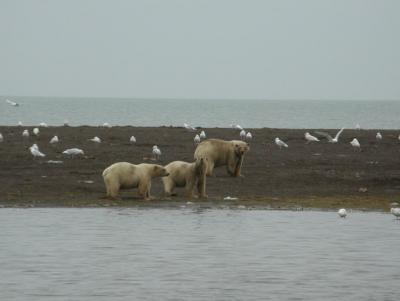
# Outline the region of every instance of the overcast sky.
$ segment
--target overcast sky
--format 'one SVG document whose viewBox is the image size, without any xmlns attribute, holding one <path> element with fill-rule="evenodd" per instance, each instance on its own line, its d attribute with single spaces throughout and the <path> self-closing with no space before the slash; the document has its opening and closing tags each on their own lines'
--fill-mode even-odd
<svg viewBox="0 0 400 301">
<path fill-rule="evenodd" d="M 125 1 L 75 0 L 0 0 L 0 95 L 76 96 L 188 98 L 327 99 L 400 99 L 400 1 L 376 0 L 301 0 L 286 1 L 248 0 L 129 0 Z"/>
</svg>

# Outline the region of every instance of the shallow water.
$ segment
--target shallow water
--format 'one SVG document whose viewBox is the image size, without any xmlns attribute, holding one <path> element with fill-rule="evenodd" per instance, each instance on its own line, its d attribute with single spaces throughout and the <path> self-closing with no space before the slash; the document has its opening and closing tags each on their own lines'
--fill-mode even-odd
<svg viewBox="0 0 400 301">
<path fill-rule="evenodd" d="M 389 214 L 369 213 L 352 213 L 345 219 L 341 219 L 333 212 L 313 212 L 225 210 L 208 210 L 189 208 L 178 210 L 152 209 L 144 210 L 124 208 L 118 209 L 0 209 L 0 300 L 267 300 L 398 300 L 400 277 L 400 241 L 398 237 L 400 223 Z"/>
<path fill-rule="evenodd" d="M 397 115 L 400 110 L 400 101 L 314 101 L 300 100 L 296 101 L 252 100 L 198 100 L 188 99 L 184 100 L 162 99 L 157 100 L 90 98 L 48 98 L 14 97 L 9 98 L 20 103 L 20 107 L 12 107 L 4 101 L 7 97 L 0 97 L 0 125 L 17 125 L 18 121 L 22 121 L 24 125 L 37 125 L 41 122 L 45 122 L 51 125 L 62 125 L 65 119 L 69 120 L 70 126 L 87 125 L 97 126 L 107 122 L 113 125 L 154 126 L 181 126 L 185 123 L 189 123 L 195 126 L 210 127 L 228 127 L 233 123 L 237 123 L 247 128 L 260 128 L 264 127 L 281 128 L 354 128 L 355 124 L 360 124 L 362 128 L 387 129 L 400 129 L 400 120 Z"/>
</svg>

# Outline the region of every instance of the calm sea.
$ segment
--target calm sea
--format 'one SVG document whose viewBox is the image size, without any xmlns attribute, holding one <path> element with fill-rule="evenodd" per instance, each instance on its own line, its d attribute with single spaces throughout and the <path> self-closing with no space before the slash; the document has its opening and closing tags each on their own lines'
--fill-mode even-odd
<svg viewBox="0 0 400 301">
<path fill-rule="evenodd" d="M 350 213 L 346 219 L 340 219 L 335 212 L 314 212 L 223 210 L 210 210 L 195 207 L 180 209 L 156 209 L 142 210 L 130 208 L 110 209 L 72 209 L 64 208 L 42 209 L 0 209 L 0 300 L 21 300 L 40 301 L 83 300 L 87 301 L 112 300 L 289 300 L 399 300 L 400 288 L 400 241 L 398 237 L 400 222 L 390 214 L 374 213 Z"/>
<path fill-rule="evenodd" d="M 194 100 L 148 99 L 142 100 L 136 99 L 76 98 L 45 98 L 11 97 L 7 98 L 19 103 L 20 107 L 13 107 L 5 102 L 6 97 L 0 97 L 0 125 L 15 125 L 20 121 L 26 125 L 37 125 L 41 122 L 45 122 L 51 125 L 62 125 L 66 118 L 72 126 L 85 125 L 91 125 L 96 126 L 107 122 L 114 125 L 149 126 L 180 126 L 184 123 L 188 123 L 194 126 L 209 127 L 229 127 L 231 123 L 239 124 L 246 128 L 260 128 L 264 127 L 279 128 L 338 128 L 343 127 L 352 128 L 358 123 L 362 128 L 391 129 L 400 129 L 400 101 L 305 101 L 221 100 Z"/>
</svg>

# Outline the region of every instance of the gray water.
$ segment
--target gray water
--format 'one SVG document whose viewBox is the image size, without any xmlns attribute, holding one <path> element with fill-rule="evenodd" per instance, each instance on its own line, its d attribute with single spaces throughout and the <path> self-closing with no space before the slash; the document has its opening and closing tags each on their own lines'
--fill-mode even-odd
<svg viewBox="0 0 400 301">
<path fill-rule="evenodd" d="M 37 125 L 42 121 L 54 126 L 63 124 L 66 118 L 72 126 L 85 125 L 97 126 L 107 122 L 113 125 L 150 126 L 180 126 L 184 123 L 205 127 L 227 127 L 236 122 L 246 128 L 260 128 L 264 127 L 281 128 L 338 128 L 342 127 L 353 128 L 358 123 L 362 128 L 389 129 L 400 129 L 400 101 L 305 101 L 241 100 L 184 100 L 160 99 L 156 100 L 91 98 L 43 98 L 21 97 L 0 97 L 0 125 L 15 125 L 20 121 L 26 125 Z M 4 102 L 7 98 L 20 103 L 20 107 L 14 107 Z"/>
<path fill-rule="evenodd" d="M 345 219 L 339 219 L 335 212 L 248 211 L 244 210 L 205 210 L 185 208 L 180 210 L 152 209 L 52 209 L 0 209 L 0 300 L 227 300 L 398 300 L 400 291 L 400 242 L 399 237 L 400 223 L 389 214 L 369 213 L 352 213 Z"/>
</svg>

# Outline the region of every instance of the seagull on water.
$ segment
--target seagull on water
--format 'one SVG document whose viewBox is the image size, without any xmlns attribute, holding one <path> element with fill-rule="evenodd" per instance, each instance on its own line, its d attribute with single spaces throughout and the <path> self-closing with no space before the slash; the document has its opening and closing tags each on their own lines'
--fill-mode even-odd
<svg viewBox="0 0 400 301">
<path fill-rule="evenodd" d="M 202 130 L 199 136 L 201 139 L 206 139 L 206 134 L 204 130 Z"/>
<path fill-rule="evenodd" d="M 183 125 L 185 129 L 187 129 L 189 131 L 195 131 L 196 129 L 196 128 L 186 123 L 183 124 Z"/>
<path fill-rule="evenodd" d="M 130 141 L 131 144 L 135 144 L 136 143 L 136 139 L 135 136 L 131 136 L 129 141 Z"/>
<path fill-rule="evenodd" d="M 59 140 L 58 136 L 53 136 L 55 137 L 52 137 L 49 143 L 51 144 L 55 144 L 59 142 Z"/>
<path fill-rule="evenodd" d="M 6 99 L 6 102 L 11 105 L 14 106 L 19 106 L 19 104 L 15 102 L 8 99 Z"/>
<path fill-rule="evenodd" d="M 31 153 L 34 157 L 34 158 L 39 157 L 46 157 L 44 156 L 46 155 L 41 152 L 40 151 L 37 145 L 35 144 L 33 144 L 29 149 Z"/>
<path fill-rule="evenodd" d="M 246 131 L 242 129 L 239 134 L 241 139 L 241 140 L 245 140 L 246 136 Z"/>
<path fill-rule="evenodd" d="M 252 138 L 252 134 L 249 132 L 248 132 L 245 137 L 246 137 L 246 140 L 251 140 Z"/>
<path fill-rule="evenodd" d="M 3 142 L 4 140 L 4 138 L 2 134 L 0 132 L 0 142 Z"/>
<path fill-rule="evenodd" d="M 153 156 L 154 154 L 155 159 L 159 159 L 159 158 L 161 155 L 162 154 L 160 149 L 159 149 L 157 145 L 154 145 L 152 151 Z"/>
<path fill-rule="evenodd" d="M 194 142 L 195 144 L 199 144 L 201 141 L 201 139 L 199 135 L 197 133 L 194 138 Z"/>
<path fill-rule="evenodd" d="M 22 132 L 22 136 L 25 138 L 28 138 L 30 135 L 28 130 L 26 129 Z"/>
<path fill-rule="evenodd" d="M 62 152 L 63 154 L 68 155 L 74 156 L 79 155 L 84 155 L 84 151 L 78 148 L 70 148 L 72 149 L 68 149 Z"/>
<path fill-rule="evenodd" d="M 399 219 L 400 215 L 400 208 L 391 208 L 390 212 L 395 216 L 396 216 L 396 219 Z"/>
<path fill-rule="evenodd" d="M 376 135 L 376 139 L 378 142 L 382 140 L 382 138 L 383 138 L 381 133 L 379 131 Z"/>
<path fill-rule="evenodd" d="M 335 137 L 333 138 L 332 136 L 325 132 L 318 131 L 314 132 L 319 135 L 324 136 L 326 139 L 327 137 L 328 142 L 333 143 L 337 143 L 339 138 L 339 137 L 343 131 L 344 129 L 345 128 L 341 128 L 337 133 Z"/>
<path fill-rule="evenodd" d="M 347 213 L 346 209 L 342 208 L 343 209 L 339 209 L 337 213 L 341 218 L 345 218 L 347 215 Z"/>
<path fill-rule="evenodd" d="M 96 136 L 90 139 L 89 140 L 96 143 L 101 143 L 101 139 L 98 137 Z"/>
<path fill-rule="evenodd" d="M 281 150 L 282 148 L 283 147 L 288 148 L 288 146 L 284 141 L 280 140 L 281 139 L 277 137 L 276 139 L 275 137 L 275 144 L 278 145 Z"/>
<path fill-rule="evenodd" d="M 314 136 L 313 137 L 310 133 L 309 135 L 309 132 L 306 132 L 305 135 L 305 139 L 307 140 L 307 144 L 311 142 L 316 142 L 320 141 L 319 139 Z"/>
<path fill-rule="evenodd" d="M 34 128 L 33 130 L 33 134 L 37 136 L 39 136 L 40 131 L 39 128 Z"/>
<path fill-rule="evenodd" d="M 356 149 L 360 150 L 360 144 L 359 142 L 355 137 L 350 143 L 355 151 Z"/>
</svg>

